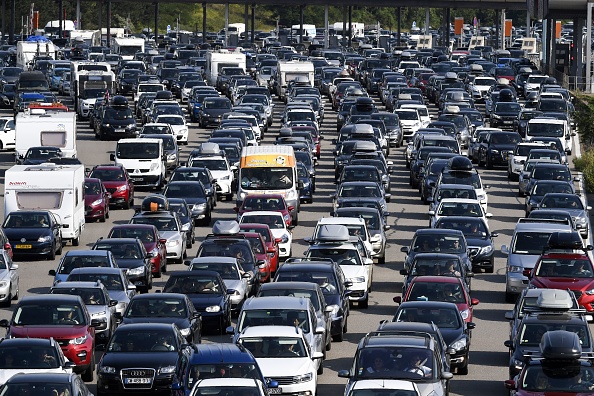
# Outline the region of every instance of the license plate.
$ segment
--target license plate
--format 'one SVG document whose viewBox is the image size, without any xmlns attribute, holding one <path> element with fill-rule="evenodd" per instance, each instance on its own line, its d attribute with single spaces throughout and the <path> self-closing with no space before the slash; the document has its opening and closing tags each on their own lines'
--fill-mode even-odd
<svg viewBox="0 0 594 396">
<path fill-rule="evenodd" d="M 19 249 L 32 249 L 32 245 L 28 244 L 18 244 L 14 246 L 16 247 L 14 248 Z"/>
<path fill-rule="evenodd" d="M 142 177 L 133 177 L 131 178 L 135 181 L 144 181 L 144 178 Z"/>
<path fill-rule="evenodd" d="M 504 124 L 513 124 L 513 121 L 504 121 Z"/>
<path fill-rule="evenodd" d="M 268 388 L 268 394 L 281 394 L 282 392 L 282 388 L 280 387 L 276 387 L 278 388 Z"/>
<path fill-rule="evenodd" d="M 115 129 L 115 132 L 118 133 L 124 133 L 125 131 L 125 129 Z"/>
<path fill-rule="evenodd" d="M 125 378 L 124 381 L 127 384 L 150 384 L 151 382 L 151 378 Z"/>
</svg>

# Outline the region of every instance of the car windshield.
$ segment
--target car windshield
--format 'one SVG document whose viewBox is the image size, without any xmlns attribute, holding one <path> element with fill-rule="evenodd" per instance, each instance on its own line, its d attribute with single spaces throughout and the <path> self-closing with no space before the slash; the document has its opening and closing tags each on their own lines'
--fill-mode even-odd
<svg viewBox="0 0 594 396">
<path fill-rule="evenodd" d="M 163 116 L 163 115 L 158 117 L 157 122 L 162 123 L 164 123 L 172 125 L 185 125 L 185 120 L 181 117 L 167 116 Z"/>
<path fill-rule="evenodd" d="M 480 217 L 484 215 L 478 202 L 474 203 L 449 202 L 449 199 L 448 202 L 442 202 L 437 213 L 438 216 L 459 216 Z"/>
<path fill-rule="evenodd" d="M 311 289 L 285 289 L 287 288 L 279 289 L 272 289 L 260 290 L 258 295 L 259 297 L 278 296 L 303 297 L 310 300 L 316 311 L 321 309 L 317 295 L 316 291 Z"/>
<path fill-rule="evenodd" d="M 221 99 L 206 99 L 203 101 L 203 105 L 204 109 L 231 109 L 232 105 L 230 101 L 229 100 Z"/>
<path fill-rule="evenodd" d="M 244 363 L 230 362 L 222 364 L 195 364 L 190 367 L 187 381 L 188 389 L 191 389 L 193 384 L 198 380 L 214 378 L 248 378 L 261 380 L 262 376 L 256 364 L 252 363 Z M 220 387 L 212 388 L 207 387 L 203 388 L 197 388 L 197 395 L 212 396 L 218 395 L 223 396 L 230 395 L 234 396 L 236 391 L 238 396 L 258 396 L 258 394 L 246 393 L 242 387 L 225 388 Z M 253 390 L 255 388 L 248 388 Z"/>
<path fill-rule="evenodd" d="M 519 113 L 521 109 L 521 105 L 515 102 L 497 102 L 495 106 L 495 112 L 515 112 Z"/>
<path fill-rule="evenodd" d="M 15 370 L 15 369 L 32 370 L 43 370 L 59 368 L 60 358 L 55 348 L 47 346 L 37 345 L 28 345 L 23 347 L 6 347 L 0 348 L 0 369 Z M 29 395 L 35 395 L 37 391 Z M 15 393 L 15 395 L 20 395 L 20 393 Z M 6 393 L 11 395 L 13 393 Z"/>
<path fill-rule="evenodd" d="M 453 235 L 444 236 L 430 235 L 419 235 L 414 239 L 412 246 L 412 250 L 416 252 L 430 252 L 453 253 L 461 253 L 465 252 L 466 247 L 464 242 L 457 236 Z"/>
<path fill-rule="evenodd" d="M 252 212 L 248 212 L 243 214 L 240 220 L 240 223 L 257 223 L 264 224 L 268 225 L 270 229 L 282 229 L 286 228 L 286 224 L 284 221 L 282 214 L 278 215 L 272 214 L 255 214 Z"/>
<path fill-rule="evenodd" d="M 321 248 L 316 248 L 308 251 L 306 257 L 325 258 L 330 258 L 340 265 L 342 266 L 347 265 L 362 265 L 361 255 L 360 257 L 358 250 L 354 249 Z"/>
<path fill-rule="evenodd" d="M 564 259 L 544 258 L 540 261 L 536 275 L 542 277 L 552 277 L 559 278 L 557 277 L 574 278 L 591 278 L 593 275 L 592 263 L 586 259 Z"/>
<path fill-rule="evenodd" d="M 256 167 L 252 168 L 241 168 L 241 185 L 242 189 L 250 190 L 263 189 L 284 190 L 293 186 L 294 182 L 292 168 L 284 167 L 263 167 L 261 168 Z"/>
<path fill-rule="evenodd" d="M 447 218 L 443 218 L 438 221 L 435 228 L 450 229 L 456 229 L 462 231 L 466 237 L 471 237 L 485 239 L 487 236 L 487 230 L 484 223 L 479 219 L 466 219 L 462 220 L 458 219 L 454 220 L 450 220 Z"/>
<path fill-rule="evenodd" d="M 171 217 L 144 216 L 140 216 L 138 217 L 133 217 L 131 220 L 131 224 L 148 224 L 153 225 L 160 231 L 179 231 L 177 221 L 176 223 L 175 218 Z"/>
<path fill-rule="evenodd" d="M 108 274 L 80 273 L 76 274 L 70 274 L 66 281 L 96 282 L 99 281 L 105 286 L 108 291 L 120 291 L 124 290 L 124 286 L 122 283 L 122 279 L 120 275 L 116 274 Z"/>
<path fill-rule="evenodd" d="M 532 232 L 517 232 L 512 243 L 512 253 L 515 254 L 538 255 L 542 254 L 543 248 L 548 247 L 548 242 L 551 232 L 541 232 L 536 231 Z"/>
<path fill-rule="evenodd" d="M 568 194 L 566 195 L 545 195 L 542 200 L 540 206 L 542 208 L 556 209 L 579 210 L 583 210 L 584 208 L 580 197 L 574 194 Z"/>
<path fill-rule="evenodd" d="M 175 342 L 174 335 L 170 330 L 166 331 L 136 331 L 116 331 L 113 335 L 107 347 L 107 353 L 123 353 L 154 352 L 168 352 L 177 351 L 177 342 Z"/>
<path fill-rule="evenodd" d="M 460 261 L 456 258 L 449 259 L 429 258 L 420 257 L 416 259 L 411 268 L 410 274 L 418 276 L 436 275 L 441 276 L 453 276 L 460 277 L 462 272 Z"/>
<path fill-rule="evenodd" d="M 590 348 L 590 332 L 588 331 L 587 324 L 568 324 L 558 323 L 558 321 L 553 321 L 553 323 L 548 323 L 545 321 L 540 321 L 537 323 L 524 323 L 518 332 L 519 344 L 523 346 L 539 346 L 543 335 L 548 331 L 565 330 L 577 334 L 579 338 L 581 347 L 586 348 Z"/>
<path fill-rule="evenodd" d="M 66 255 L 63 259 L 58 269 L 58 274 L 70 274 L 74 269 L 78 268 L 101 267 L 111 267 L 107 256 L 89 255 L 90 256 L 76 255 Z"/>
<path fill-rule="evenodd" d="M 132 299 L 129 304 L 124 316 L 132 318 L 139 317 L 187 317 L 186 307 L 183 300 L 177 299 L 155 298 L 144 298 L 142 299 Z"/>
<path fill-rule="evenodd" d="M 469 172 L 448 172 L 443 174 L 441 181 L 442 184 L 459 184 L 470 185 L 477 189 L 482 188 L 480 177 L 478 174 Z"/>
<path fill-rule="evenodd" d="M 107 305 L 107 300 L 106 302 L 105 296 L 100 289 L 96 288 L 93 289 L 89 288 L 86 289 L 82 288 L 54 288 L 51 293 L 54 294 L 62 294 L 77 295 L 82 298 L 86 305 L 100 305 L 102 306 Z"/>
<path fill-rule="evenodd" d="M 399 347 L 366 347 L 359 350 L 355 358 L 355 377 L 362 379 L 370 379 L 375 378 L 388 379 L 427 380 L 437 378 L 438 372 L 435 368 L 438 367 L 433 353 L 428 349 L 416 347 L 409 347 L 405 346 Z"/>
<path fill-rule="evenodd" d="M 571 181 L 571 175 L 569 169 L 566 167 L 557 167 L 535 166 L 532 173 L 531 177 L 535 179 L 550 180 L 556 180 Z"/>
<path fill-rule="evenodd" d="M 90 175 L 91 178 L 97 178 L 103 181 L 122 181 L 126 179 L 123 169 L 116 169 L 112 170 L 108 169 L 97 169 L 92 171 Z"/>
<path fill-rule="evenodd" d="M 534 187 L 530 195 L 543 196 L 548 193 L 558 193 L 573 194 L 573 191 L 571 187 L 568 183 L 554 183 L 540 182 L 536 182 Z"/>
<path fill-rule="evenodd" d="M 301 338 L 293 337 L 246 337 L 239 340 L 240 343 L 250 351 L 255 358 L 302 358 L 308 356 L 304 342 Z"/>
<path fill-rule="evenodd" d="M 418 122 L 419 118 L 417 111 L 398 111 L 397 109 L 396 113 L 398 116 L 400 120 L 413 121 L 413 120 Z"/>
<path fill-rule="evenodd" d="M 145 125 L 142 130 L 142 134 L 169 134 L 171 131 L 169 126 L 167 125 Z"/>
<path fill-rule="evenodd" d="M 532 365 L 528 365 L 519 385 L 523 391 L 527 391 L 533 394 L 565 393 L 569 389 L 577 394 L 586 394 L 591 392 L 591 379 L 594 378 L 594 368 L 581 364 L 576 359 L 575 363 L 548 365 L 544 364 Z"/>
<path fill-rule="evenodd" d="M 80 306 L 67 304 L 41 303 L 21 304 L 13 315 L 13 324 L 16 326 L 26 326 L 43 325 L 47 326 L 62 325 L 85 325 L 85 316 Z"/>
<path fill-rule="evenodd" d="M 218 272 L 223 280 L 239 280 L 241 277 L 240 269 L 238 268 L 236 264 L 230 263 L 213 263 L 192 263 L 189 270 L 205 270 Z M 184 276 L 189 277 L 188 274 Z"/>
<path fill-rule="evenodd" d="M 237 331 L 241 332 L 247 327 L 270 325 L 291 326 L 299 326 L 305 334 L 310 332 L 310 325 L 308 317 L 308 312 L 304 310 L 278 309 L 268 309 L 264 310 L 254 309 L 242 310 L 238 320 Z"/>
<path fill-rule="evenodd" d="M 165 190 L 164 195 L 169 198 L 193 198 L 191 199 L 200 198 L 205 198 L 205 192 L 202 186 L 198 183 L 194 182 L 195 183 L 185 183 L 181 184 L 173 183 L 168 185 Z"/>
<path fill-rule="evenodd" d="M 218 278 L 211 275 L 201 275 L 187 274 L 182 277 L 178 276 L 171 277 L 167 282 L 162 292 L 171 293 L 194 294 L 222 294 L 223 290 L 222 286 Z M 221 266 L 221 272 L 227 270 L 233 273 L 234 267 Z"/>
<path fill-rule="evenodd" d="M 124 109 L 106 108 L 104 116 L 104 120 L 120 120 L 133 119 L 133 115 L 131 109 L 128 108 Z"/>
<path fill-rule="evenodd" d="M 123 159 L 154 159 L 160 157 L 160 146 L 158 143 L 148 142 L 135 142 L 133 143 L 118 143 L 116 149 L 116 154 L 118 158 Z"/>
<path fill-rule="evenodd" d="M 61 151 L 59 149 L 45 148 L 32 148 L 27 151 L 25 158 L 30 159 L 47 159 L 60 156 Z"/>
<path fill-rule="evenodd" d="M 97 195 L 101 194 L 101 184 L 102 183 L 98 182 L 85 181 L 84 185 L 84 189 L 85 195 Z"/>
<path fill-rule="evenodd" d="M 458 304 L 466 303 L 465 296 L 462 287 L 459 283 L 424 282 L 413 282 L 409 289 L 408 295 L 406 298 L 407 301 L 435 301 L 450 302 Z"/>
<path fill-rule="evenodd" d="M 377 185 L 343 185 L 339 191 L 338 196 L 342 198 L 359 197 L 368 197 L 381 198 L 383 195 L 380 189 Z"/>
<path fill-rule="evenodd" d="M 457 311 L 456 313 L 456 308 L 448 309 L 415 308 L 409 307 L 411 308 L 403 308 L 398 310 L 395 316 L 395 322 L 412 322 L 433 323 L 441 329 L 459 329 L 464 325 Z"/>
<path fill-rule="evenodd" d="M 212 171 L 228 171 L 229 169 L 227 163 L 224 159 L 219 159 L 197 158 L 192 158 L 187 166 L 194 167 L 201 167 L 206 168 Z"/>
<path fill-rule="evenodd" d="M 49 215 L 44 213 L 35 213 L 29 214 L 20 212 L 16 212 L 10 214 L 6 219 L 2 227 L 5 228 L 48 228 L 50 223 Z"/>
</svg>

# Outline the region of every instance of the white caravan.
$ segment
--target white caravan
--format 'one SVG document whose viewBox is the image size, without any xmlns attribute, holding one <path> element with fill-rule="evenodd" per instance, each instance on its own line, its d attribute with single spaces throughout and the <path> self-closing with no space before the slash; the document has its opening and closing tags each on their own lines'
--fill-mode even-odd
<svg viewBox="0 0 594 396">
<path fill-rule="evenodd" d="M 126 37 L 122 38 L 117 37 L 113 39 L 112 49 L 112 53 L 116 54 L 121 55 L 123 60 L 130 60 L 134 59 L 135 54 L 139 52 L 144 52 L 145 48 L 145 40 L 141 38 L 130 37 Z"/>
<path fill-rule="evenodd" d="M 62 223 L 62 238 L 71 240 L 74 247 L 80 244 L 80 236 L 85 226 L 84 193 L 84 182 L 85 174 L 84 165 L 58 165 L 51 163 L 46 163 L 39 165 L 15 165 L 7 170 L 5 174 L 4 213 L 5 218 L 9 213 L 21 210 L 48 210 L 57 215 Z"/>
<path fill-rule="evenodd" d="M 21 112 L 17 114 L 16 119 L 15 131 L 16 135 L 15 147 L 17 159 L 24 157 L 30 147 L 41 146 L 48 146 L 60 148 L 64 157 L 68 157 L 77 158 L 77 152 L 76 139 L 77 133 L 76 114 L 73 112 L 47 112 L 43 109 L 30 109 L 23 113 Z"/>
<path fill-rule="evenodd" d="M 52 42 L 46 39 L 46 41 L 41 41 L 45 38 L 40 37 L 40 41 L 21 41 L 17 42 L 16 61 L 16 66 L 24 69 L 25 70 L 29 70 L 33 63 L 34 58 L 40 56 L 47 56 L 55 59 L 56 48 Z"/>
<path fill-rule="evenodd" d="M 236 52 L 230 52 L 227 50 L 220 50 L 216 52 L 207 52 L 206 56 L 205 77 L 209 85 L 215 86 L 219 72 L 225 67 L 242 67 L 245 73 L 246 67 L 246 55 L 238 51 Z"/>
</svg>

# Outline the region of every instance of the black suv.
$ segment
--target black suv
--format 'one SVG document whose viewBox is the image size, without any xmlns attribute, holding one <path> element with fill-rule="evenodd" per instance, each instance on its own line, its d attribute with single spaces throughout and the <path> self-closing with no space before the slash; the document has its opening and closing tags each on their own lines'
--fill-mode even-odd
<svg viewBox="0 0 594 396">
<path fill-rule="evenodd" d="M 119 267 L 126 270 L 127 275 L 130 282 L 147 293 L 152 287 L 153 280 L 152 271 L 151 257 L 147 252 L 142 241 L 136 238 L 109 238 L 105 239 L 99 239 L 92 247 L 93 250 L 110 250 L 116 259 Z"/>
<path fill-rule="evenodd" d="M 491 169 L 495 165 L 508 166 L 508 158 L 511 153 L 513 153 L 518 143 L 522 141 L 521 136 L 516 132 L 492 132 L 483 137 L 478 148 L 478 165 L 484 164 L 487 169 Z"/>
<path fill-rule="evenodd" d="M 126 98 L 122 96 L 115 96 L 110 105 L 104 107 L 102 112 L 99 116 L 99 124 L 95 131 L 95 137 L 102 140 L 111 139 L 118 140 L 122 138 L 134 138 L 138 136 L 139 130 L 137 129 L 135 117 L 130 107 Z"/>
</svg>

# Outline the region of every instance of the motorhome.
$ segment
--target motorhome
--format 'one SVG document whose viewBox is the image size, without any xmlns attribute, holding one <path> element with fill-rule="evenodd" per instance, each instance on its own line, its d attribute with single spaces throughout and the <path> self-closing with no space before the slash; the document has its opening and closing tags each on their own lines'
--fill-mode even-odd
<svg viewBox="0 0 594 396">
<path fill-rule="evenodd" d="M 312 62 L 306 61 L 279 61 L 276 73 L 277 93 L 278 97 L 282 100 L 285 100 L 287 87 L 290 81 L 301 80 L 309 82 L 309 85 L 313 87 L 314 81 L 314 66 Z"/>
<path fill-rule="evenodd" d="M 525 51 L 526 54 L 535 54 L 539 52 L 537 48 L 537 39 L 532 37 L 530 38 L 522 38 L 521 50 Z"/>
<path fill-rule="evenodd" d="M 106 91 L 111 95 L 113 95 L 115 91 L 115 75 L 111 72 L 96 70 L 90 71 L 84 70 L 77 73 L 77 78 L 75 86 L 77 90 L 76 94 L 77 106 L 77 111 L 81 118 L 88 119 L 90 111 L 94 109 L 97 98 L 105 96 Z"/>
<path fill-rule="evenodd" d="M 34 36 L 24 41 L 17 42 L 16 61 L 16 66 L 24 69 L 25 70 L 29 70 L 33 64 L 34 58 L 42 56 L 52 58 L 50 59 L 55 59 L 56 53 L 56 48 L 52 42 L 46 38 L 41 36 Z"/>
<path fill-rule="evenodd" d="M 316 26 L 312 24 L 304 24 L 302 25 L 303 31 L 301 31 L 301 25 L 297 24 L 298 25 L 292 25 L 291 30 L 292 34 L 294 38 L 299 38 L 300 35 L 302 35 L 304 41 L 311 41 L 316 35 Z"/>
<path fill-rule="evenodd" d="M 112 53 L 116 54 L 121 55 L 123 60 L 130 60 L 134 59 L 135 54 L 139 52 L 144 52 L 145 48 L 145 40 L 141 38 L 132 37 L 128 37 L 120 38 L 117 37 L 113 39 Z"/>
<path fill-rule="evenodd" d="M 46 36 L 51 37 L 59 37 L 60 24 L 60 20 L 51 20 L 53 21 L 48 21 L 44 28 L 44 32 Z M 75 30 L 74 21 L 70 20 L 62 20 L 62 30 L 64 38 L 69 34 L 67 33 Z"/>
<path fill-rule="evenodd" d="M 16 117 L 15 134 L 16 134 L 15 147 L 17 160 L 24 157 L 30 147 L 41 146 L 59 147 L 64 157 L 77 158 L 77 150 L 76 139 L 77 133 L 76 114 L 73 112 L 57 112 L 47 111 L 43 109 L 28 109 L 27 111 L 18 113 Z"/>
<path fill-rule="evenodd" d="M 71 32 L 70 33 L 70 42 L 71 46 L 81 43 L 90 46 L 101 46 L 101 30 L 76 30 Z"/>
<path fill-rule="evenodd" d="M 85 228 L 84 191 L 84 182 L 85 174 L 84 165 L 58 165 L 51 163 L 46 163 L 39 165 L 15 165 L 7 170 L 5 174 L 4 209 L 5 218 L 9 213 L 21 210 L 49 210 L 57 216 L 62 223 L 62 237 L 71 241 L 74 246 L 79 245 L 81 234 Z"/>
<path fill-rule="evenodd" d="M 78 82 L 80 79 L 79 74 L 85 71 L 96 71 L 107 72 L 111 73 L 113 77 L 111 81 L 115 81 L 115 76 L 112 71 L 110 64 L 106 62 L 77 61 L 76 61 L 70 63 L 70 96 L 72 97 L 75 107 L 75 111 L 78 111 L 78 99 L 79 93 Z"/>
<path fill-rule="evenodd" d="M 246 67 L 246 55 L 238 51 L 236 52 L 230 52 L 227 50 L 220 50 L 216 52 L 206 52 L 206 58 L 205 75 L 207 82 L 211 85 L 215 87 L 219 71 L 220 72 L 223 67 L 242 67 L 245 73 Z"/>
</svg>

